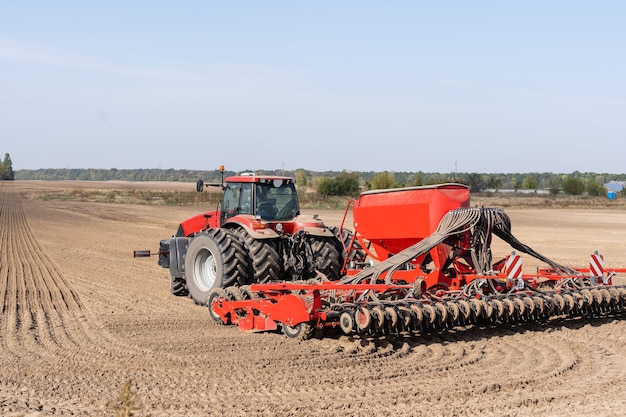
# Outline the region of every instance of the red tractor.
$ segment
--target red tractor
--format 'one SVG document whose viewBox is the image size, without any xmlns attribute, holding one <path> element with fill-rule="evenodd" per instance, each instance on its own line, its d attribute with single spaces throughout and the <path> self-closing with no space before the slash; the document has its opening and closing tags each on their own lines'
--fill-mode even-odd
<svg viewBox="0 0 626 417">
<path fill-rule="evenodd" d="M 294 179 L 289 177 L 260 175 L 249 173 L 224 178 L 224 170 L 221 166 L 222 182 L 215 184 L 206 184 L 200 179 L 197 184 L 197 191 L 202 192 L 206 186 L 220 186 L 223 190 L 223 198 L 216 210 L 197 215 L 182 222 L 174 236 L 160 241 L 159 266 L 170 269 L 171 281 L 170 290 L 175 295 L 189 295 L 197 304 L 206 305 L 208 294 L 214 288 L 227 288 L 236 292 L 238 287 L 271 281 L 284 281 L 307 280 L 322 275 L 329 280 L 338 280 L 344 260 L 342 243 L 336 236 L 317 216 L 301 215 Z"/>
</svg>

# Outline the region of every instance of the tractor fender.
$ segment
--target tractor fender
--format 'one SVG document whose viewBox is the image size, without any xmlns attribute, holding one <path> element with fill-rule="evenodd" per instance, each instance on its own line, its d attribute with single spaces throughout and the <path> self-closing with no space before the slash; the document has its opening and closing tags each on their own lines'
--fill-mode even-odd
<svg viewBox="0 0 626 417">
<path fill-rule="evenodd" d="M 169 246 L 169 266 L 170 272 L 172 277 L 180 277 L 184 276 L 185 270 L 185 255 L 187 251 L 188 243 L 189 239 L 186 237 L 175 237 L 170 239 Z"/>
<path fill-rule="evenodd" d="M 317 227 L 303 227 L 297 230 L 302 230 L 307 234 L 315 236 L 326 237 L 335 237 L 335 235 L 330 229 Z"/>
<path fill-rule="evenodd" d="M 187 219 L 180 223 L 177 231 L 176 236 L 189 236 L 195 233 L 199 232 L 208 228 L 213 228 L 218 227 L 220 215 L 220 211 L 215 211 L 213 212 L 208 212 L 197 215 Z"/>
<path fill-rule="evenodd" d="M 245 229 L 248 234 L 255 239 L 271 239 L 279 237 L 279 234 L 263 223 L 249 216 L 239 216 L 235 218 L 232 218 L 221 227 L 229 229 Z"/>
</svg>

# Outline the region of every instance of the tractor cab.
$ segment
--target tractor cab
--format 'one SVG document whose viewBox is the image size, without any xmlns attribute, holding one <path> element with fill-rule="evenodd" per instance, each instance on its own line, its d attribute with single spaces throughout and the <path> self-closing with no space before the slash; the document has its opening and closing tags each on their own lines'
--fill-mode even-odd
<svg viewBox="0 0 626 417">
<path fill-rule="evenodd" d="M 220 224 L 224 224 L 229 218 L 239 215 L 252 215 L 265 221 L 284 221 L 291 220 L 299 214 L 299 208 L 298 199 L 293 179 L 288 177 L 261 177 L 254 175 L 242 175 L 226 178 L 220 220 Z"/>
</svg>

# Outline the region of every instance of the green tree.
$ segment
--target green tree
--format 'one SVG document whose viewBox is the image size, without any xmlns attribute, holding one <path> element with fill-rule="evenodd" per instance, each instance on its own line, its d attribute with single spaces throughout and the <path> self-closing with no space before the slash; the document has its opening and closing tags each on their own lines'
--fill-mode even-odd
<svg viewBox="0 0 626 417">
<path fill-rule="evenodd" d="M 487 187 L 491 188 L 497 191 L 499 189 L 502 187 L 502 178 L 499 176 L 489 176 L 486 183 L 487 183 Z"/>
<path fill-rule="evenodd" d="M 469 186 L 472 191 L 478 192 L 483 190 L 484 186 L 484 184 L 481 175 L 477 173 L 468 173 L 465 179 L 466 180 L 466 184 Z"/>
<path fill-rule="evenodd" d="M 556 195 L 560 192 L 561 186 L 561 181 L 559 177 L 557 176 L 552 176 L 548 181 L 548 189 L 551 195 Z"/>
<path fill-rule="evenodd" d="M 535 189 L 535 191 L 538 187 L 538 182 L 536 178 L 532 176 L 526 176 L 522 182 L 522 188 L 525 189 Z"/>
<path fill-rule="evenodd" d="M 0 165 L 0 180 L 14 180 L 15 178 L 14 172 L 12 166 L 12 162 L 9 153 L 6 153 L 3 161 Z"/>
<path fill-rule="evenodd" d="M 589 179 L 585 187 L 585 190 L 589 196 L 598 196 L 604 193 L 604 186 L 592 179 Z"/>
<path fill-rule="evenodd" d="M 515 190 L 518 190 L 520 187 L 519 179 L 515 176 L 512 176 L 509 182 L 510 183 L 510 187 Z"/>
<path fill-rule="evenodd" d="M 336 196 L 357 196 L 360 190 L 359 185 L 360 180 L 357 173 L 348 173 L 344 171 L 334 178 L 324 178 L 319 181 L 317 188 L 317 192 L 322 195 L 329 196 L 331 195 Z"/>
<path fill-rule="evenodd" d="M 422 186 L 423 184 L 423 179 L 421 174 L 420 173 L 416 173 L 413 178 L 408 184 L 408 186 Z"/>
<path fill-rule="evenodd" d="M 573 195 L 578 195 L 582 194 L 585 188 L 583 181 L 577 177 L 572 175 L 567 175 L 564 179 L 562 184 L 563 190 L 566 194 Z"/>
<path fill-rule="evenodd" d="M 306 171 L 303 169 L 298 169 L 295 174 L 296 180 L 296 184 L 301 187 L 303 187 L 307 185 L 307 178 Z"/>
<path fill-rule="evenodd" d="M 369 183 L 369 189 L 382 189 L 397 188 L 400 186 L 396 183 L 394 178 L 389 172 L 385 171 L 386 172 L 379 173 L 374 176 Z"/>
</svg>

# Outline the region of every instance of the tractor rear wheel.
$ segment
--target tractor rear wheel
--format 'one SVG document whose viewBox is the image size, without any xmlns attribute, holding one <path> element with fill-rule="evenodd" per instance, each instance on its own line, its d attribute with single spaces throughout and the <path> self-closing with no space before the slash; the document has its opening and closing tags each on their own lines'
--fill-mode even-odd
<svg viewBox="0 0 626 417">
<path fill-rule="evenodd" d="M 353 261 L 360 262 L 364 262 L 367 256 L 366 252 L 363 249 L 358 240 L 353 238 L 353 232 L 345 228 L 339 229 L 339 227 L 331 227 L 330 230 L 334 233 L 337 238 L 338 250 L 342 255 L 344 259 L 347 259 L 347 264 Z M 349 247 L 352 242 L 352 248 Z M 350 249 L 349 253 L 345 252 Z"/>
<path fill-rule="evenodd" d="M 197 304 L 206 305 L 208 296 L 211 289 L 246 283 L 248 277 L 247 264 L 243 247 L 239 241 L 227 231 L 222 229 L 212 229 L 197 235 L 190 239 L 185 261 L 186 283 L 190 296 Z"/>
<path fill-rule="evenodd" d="M 315 236 L 310 236 L 309 240 L 314 260 L 314 268 L 326 276 L 330 281 L 337 280 L 341 277 L 341 270 L 343 263 L 343 258 L 337 247 L 342 245 L 335 237 L 330 238 Z M 315 277 L 315 275 L 304 277 L 305 279 Z"/>
<path fill-rule="evenodd" d="M 239 229 L 239 235 L 240 235 L 249 258 L 249 270 L 248 275 L 251 283 L 260 283 L 268 281 L 276 281 L 282 279 L 283 271 L 281 256 L 279 254 L 279 239 L 255 239 L 244 229 Z"/>
</svg>

